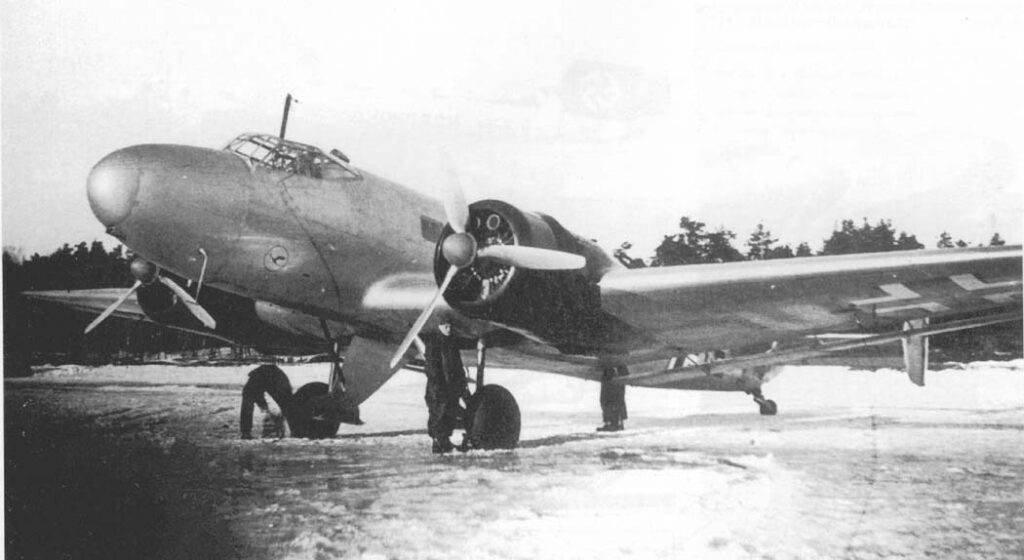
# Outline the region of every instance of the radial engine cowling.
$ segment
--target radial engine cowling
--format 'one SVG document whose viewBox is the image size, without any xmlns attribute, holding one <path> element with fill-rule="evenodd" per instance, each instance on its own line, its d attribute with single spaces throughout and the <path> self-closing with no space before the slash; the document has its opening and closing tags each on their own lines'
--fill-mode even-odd
<svg viewBox="0 0 1024 560">
<path fill-rule="evenodd" d="M 137 300 L 139 305 L 148 317 L 155 322 L 167 325 L 199 325 L 198 321 L 194 318 L 182 301 L 166 286 L 158 282 L 154 282 L 140 287 L 137 293 Z"/>
<path fill-rule="evenodd" d="M 507 203 L 495 200 L 485 200 L 470 204 L 470 219 L 466 229 L 474 238 L 479 249 L 493 245 L 517 245 L 562 251 L 583 256 L 588 261 L 584 269 L 567 271 L 529 270 L 509 265 L 490 258 L 478 258 L 457 273 L 445 293 L 445 299 L 451 307 L 472 318 L 484 319 L 508 326 L 529 331 L 554 344 L 564 343 L 565 333 L 576 332 L 600 311 L 600 293 L 596 282 L 614 265 L 606 253 L 593 243 L 570 232 L 550 216 L 523 211 Z M 451 266 L 442 249 L 444 242 L 453 232 L 450 226 L 446 226 L 436 247 L 434 259 L 435 280 L 440 284 Z"/>
</svg>

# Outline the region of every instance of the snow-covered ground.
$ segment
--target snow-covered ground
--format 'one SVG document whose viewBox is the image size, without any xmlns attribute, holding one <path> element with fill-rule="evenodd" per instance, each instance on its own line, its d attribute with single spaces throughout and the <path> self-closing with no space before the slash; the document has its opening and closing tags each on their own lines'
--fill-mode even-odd
<svg viewBox="0 0 1024 560">
<path fill-rule="evenodd" d="M 137 461 L 130 478 L 144 478 L 178 531 L 233 543 L 216 555 L 277 558 L 882 558 L 903 557 L 1024 558 L 1024 361 L 967 364 L 963 369 L 929 373 L 925 389 L 913 386 L 901 371 L 864 372 L 835 367 L 788 367 L 764 389 L 779 405 L 779 416 L 762 418 L 748 396 L 736 393 L 701 393 L 629 388 L 627 432 L 598 435 L 598 384 L 533 372 L 491 370 L 487 382 L 504 385 L 517 396 L 523 415 L 522 445 L 518 450 L 432 456 L 428 448 L 422 374 L 402 371 L 362 407 L 363 426 L 343 426 L 339 437 L 329 441 L 271 440 L 240 441 L 237 437 L 238 396 L 248 368 L 142 366 L 89 368 L 69 366 L 41 370 L 32 378 L 5 381 L 8 437 L 14 427 L 30 451 L 81 433 L 115 442 L 112 455 Z M 157 556 L 196 555 L 187 538 L 156 538 Z M 284 367 L 295 385 L 325 378 L 325 364 Z M 156 449 L 155 456 L 123 451 L 134 444 Z M 7 463 L 18 463 L 20 447 L 8 445 Z M 34 433 L 32 426 L 59 426 Z"/>
</svg>

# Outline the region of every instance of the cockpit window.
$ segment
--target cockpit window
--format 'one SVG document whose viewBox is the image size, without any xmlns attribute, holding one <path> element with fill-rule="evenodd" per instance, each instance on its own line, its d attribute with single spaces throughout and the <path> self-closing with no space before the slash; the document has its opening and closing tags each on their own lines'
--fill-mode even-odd
<svg viewBox="0 0 1024 560">
<path fill-rule="evenodd" d="M 317 179 L 358 180 L 362 178 L 358 171 L 349 165 L 348 160 L 341 152 L 334 150 L 328 154 L 313 146 L 262 134 L 243 134 L 229 143 L 225 149 L 243 159 L 251 167 L 257 166 L 286 171 Z"/>
</svg>

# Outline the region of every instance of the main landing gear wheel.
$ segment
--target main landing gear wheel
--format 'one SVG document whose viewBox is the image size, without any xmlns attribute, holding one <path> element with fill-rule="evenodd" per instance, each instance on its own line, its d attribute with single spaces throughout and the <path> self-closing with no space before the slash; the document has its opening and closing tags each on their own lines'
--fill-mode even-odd
<svg viewBox="0 0 1024 560">
<path fill-rule="evenodd" d="M 485 385 L 477 390 L 468 403 L 464 419 L 466 426 L 466 441 L 470 449 L 514 449 L 518 443 L 521 427 L 521 417 L 518 405 L 512 394 L 500 385 Z"/>
<path fill-rule="evenodd" d="M 329 389 L 327 383 L 317 382 L 311 382 L 298 389 L 293 396 L 293 404 L 295 409 L 294 418 L 289 418 L 292 436 L 313 439 L 322 439 L 334 437 L 337 433 L 341 422 L 337 404 L 329 394 Z"/>
</svg>

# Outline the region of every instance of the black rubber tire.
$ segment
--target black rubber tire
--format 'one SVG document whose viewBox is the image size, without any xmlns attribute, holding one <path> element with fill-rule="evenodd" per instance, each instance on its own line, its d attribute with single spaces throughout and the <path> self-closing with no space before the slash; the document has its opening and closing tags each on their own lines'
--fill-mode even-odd
<svg viewBox="0 0 1024 560">
<path fill-rule="evenodd" d="M 767 416 L 773 416 L 777 414 L 778 409 L 777 405 L 774 401 L 770 400 L 764 400 L 760 405 L 760 414 Z"/>
<path fill-rule="evenodd" d="M 322 382 L 310 382 L 298 389 L 293 395 L 293 401 L 297 404 L 303 403 L 313 397 L 328 394 L 329 388 L 327 384 Z"/>
<path fill-rule="evenodd" d="M 476 391 L 471 398 L 465 414 L 466 438 L 471 449 L 513 449 L 518 445 L 521 428 L 521 414 L 514 396 L 504 387 L 497 385 L 486 385 Z"/>
<path fill-rule="evenodd" d="M 333 398 L 328 395 L 329 391 L 328 384 L 321 382 L 311 382 L 299 388 L 293 396 L 294 412 L 289 420 L 292 436 L 313 439 L 321 439 L 332 438 L 337 434 L 341 421 L 338 417 L 336 404 Z"/>
</svg>

